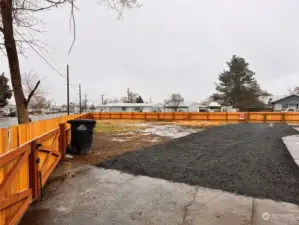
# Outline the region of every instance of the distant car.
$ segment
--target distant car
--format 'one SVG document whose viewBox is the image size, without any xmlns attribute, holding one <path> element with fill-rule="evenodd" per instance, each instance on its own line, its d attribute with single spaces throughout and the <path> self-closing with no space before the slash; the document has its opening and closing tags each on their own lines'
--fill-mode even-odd
<svg viewBox="0 0 299 225">
<path fill-rule="evenodd" d="M 283 109 L 282 112 L 294 112 L 298 111 L 298 110 L 291 108 L 285 108 L 287 109 Z"/>
<path fill-rule="evenodd" d="M 214 111 L 208 108 L 199 108 L 199 112 L 214 112 Z"/>
</svg>

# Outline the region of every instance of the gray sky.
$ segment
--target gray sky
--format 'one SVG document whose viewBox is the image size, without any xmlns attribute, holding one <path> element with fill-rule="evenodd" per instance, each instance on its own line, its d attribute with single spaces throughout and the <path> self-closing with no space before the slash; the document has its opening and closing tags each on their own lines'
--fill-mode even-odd
<svg viewBox="0 0 299 225">
<path fill-rule="evenodd" d="M 125 96 L 127 87 L 141 95 L 147 102 L 151 96 L 152 101 L 162 101 L 172 93 L 179 93 L 188 101 L 200 101 L 207 97 L 214 92 L 218 74 L 226 67 L 225 63 L 235 54 L 245 58 L 250 64 L 251 69 L 256 72 L 256 77 L 262 88 L 273 94 L 286 94 L 288 88 L 299 84 L 299 1 L 293 0 L 252 0 L 248 1 L 232 0 L 143 0 L 141 8 L 126 11 L 123 20 L 119 21 L 115 12 L 97 4 L 92 0 L 87 1 L 79 0 L 77 6 L 81 9 L 76 12 L 77 34 L 77 40 L 70 56 L 68 52 L 73 37 L 69 30 L 69 6 L 41 14 L 47 24 L 43 27 L 48 31 L 37 37 L 52 47 L 42 54 L 60 71 L 66 74 L 66 63 L 70 64 L 71 83 L 82 83 L 82 93 L 86 93 L 90 101 L 100 104 L 101 94 L 109 98 Z M 46 77 L 43 81 L 43 88 L 50 93 L 48 97 L 60 104 L 65 103 L 66 87 L 66 81 L 54 71 L 35 53 L 30 49 L 26 52 L 28 59 L 21 57 L 21 71 L 26 72 L 32 69 L 42 77 Z M 8 73 L 7 60 L 3 55 L 0 61 L 2 70 Z M 75 89 L 71 88 L 71 100 L 75 101 L 77 97 Z"/>
</svg>

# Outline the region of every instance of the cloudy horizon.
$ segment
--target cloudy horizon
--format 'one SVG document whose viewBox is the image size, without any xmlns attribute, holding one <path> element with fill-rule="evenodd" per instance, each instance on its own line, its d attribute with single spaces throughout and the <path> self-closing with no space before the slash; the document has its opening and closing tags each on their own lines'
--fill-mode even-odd
<svg viewBox="0 0 299 225">
<path fill-rule="evenodd" d="M 125 10 L 123 20 L 117 20 L 117 13 L 98 4 L 94 1 L 78 1 L 77 5 L 79 9 L 76 13 L 76 26 L 77 36 L 75 44 L 70 55 L 68 53 L 73 38 L 69 26 L 69 7 L 65 6 L 39 15 L 47 24 L 43 27 L 47 32 L 36 36 L 43 42 L 50 46 L 46 51 L 39 50 L 62 74 L 66 74 L 66 65 L 70 64 L 70 79 L 73 84 L 82 83 L 82 94 L 86 93 L 90 103 L 100 104 L 102 93 L 105 98 L 119 98 L 126 95 L 127 88 L 141 95 L 145 101 L 162 102 L 173 93 L 179 93 L 188 101 L 198 102 L 210 96 L 215 90 L 215 83 L 220 72 L 226 68 L 226 62 L 235 54 L 246 59 L 255 74 L 261 88 L 275 95 L 282 95 L 287 93 L 289 88 L 296 86 L 297 78 L 299 74 L 298 62 L 299 48 L 299 32 L 296 26 L 299 16 L 297 12 L 299 2 L 291 1 L 268 0 L 262 1 L 254 0 L 248 1 L 228 0 L 224 1 L 210 0 L 166 0 L 162 1 L 156 0 L 147 1 L 143 0 L 141 8 Z M 25 51 L 27 58 L 20 56 L 21 73 L 25 73 L 31 70 L 37 73 L 42 80 L 42 88 L 48 93 L 48 98 L 59 104 L 64 104 L 66 100 L 66 81 L 44 62 L 35 52 L 29 48 Z M 2 55 L 0 59 L 2 70 L 8 75 L 8 66 L 6 57 Z M 77 89 L 74 85 L 71 89 L 71 101 L 78 101 Z"/>
</svg>

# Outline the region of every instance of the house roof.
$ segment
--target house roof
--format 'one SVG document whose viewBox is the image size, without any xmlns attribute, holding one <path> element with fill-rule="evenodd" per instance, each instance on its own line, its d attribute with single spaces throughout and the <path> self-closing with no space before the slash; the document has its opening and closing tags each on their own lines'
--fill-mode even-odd
<svg viewBox="0 0 299 225">
<path fill-rule="evenodd" d="M 270 96 L 260 96 L 259 99 L 261 101 L 265 104 L 269 104 L 269 100 L 271 99 L 271 103 L 272 103 L 285 98 L 289 96 L 287 95 L 272 95 Z"/>
<path fill-rule="evenodd" d="M 164 105 L 160 103 L 109 103 L 107 104 L 106 104 L 95 106 L 99 108 L 104 108 L 109 107 L 107 108 L 116 107 L 161 107 Z"/>
<path fill-rule="evenodd" d="M 178 107 L 188 107 L 194 105 L 198 106 L 199 105 L 195 102 L 184 102 L 180 103 Z M 171 105 L 168 105 L 164 106 L 169 108 L 170 107 L 174 107 Z"/>
<path fill-rule="evenodd" d="M 211 102 L 209 105 L 209 107 L 221 107 L 221 105 L 219 103 L 215 102 Z"/>
<path fill-rule="evenodd" d="M 299 95 L 293 94 L 289 95 L 287 95 L 282 97 L 275 100 L 272 99 L 271 104 L 275 103 L 279 101 L 292 96 L 296 96 L 299 97 Z"/>
</svg>

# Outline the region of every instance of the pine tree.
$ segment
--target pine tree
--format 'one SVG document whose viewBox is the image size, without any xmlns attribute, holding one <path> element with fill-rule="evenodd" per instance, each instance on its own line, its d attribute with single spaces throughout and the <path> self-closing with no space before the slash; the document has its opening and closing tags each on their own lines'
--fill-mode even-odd
<svg viewBox="0 0 299 225">
<path fill-rule="evenodd" d="M 8 103 L 8 98 L 9 100 L 12 96 L 12 91 L 9 86 L 8 83 L 8 79 L 4 76 L 4 72 L 1 76 L 0 74 L 0 107 L 3 107 L 7 105 Z"/>
<path fill-rule="evenodd" d="M 138 96 L 136 100 L 136 103 L 144 103 L 144 102 L 141 96 Z"/>
<path fill-rule="evenodd" d="M 270 94 L 265 91 L 261 90 L 259 85 L 255 78 L 255 73 L 249 69 L 249 65 L 243 58 L 233 55 L 232 59 L 228 63 L 227 61 L 228 70 L 224 70 L 218 77 L 219 81 L 216 86 L 217 93 L 213 94 L 212 96 L 214 100 L 219 102 L 223 105 L 231 105 L 236 108 L 253 107 L 262 107 L 263 103 L 259 99 L 260 96 L 265 96 Z"/>
</svg>

